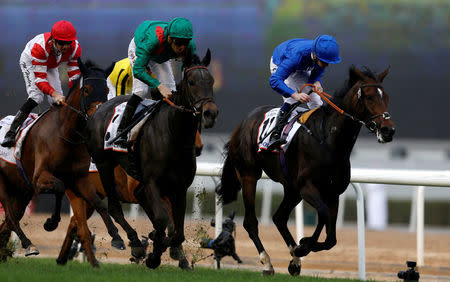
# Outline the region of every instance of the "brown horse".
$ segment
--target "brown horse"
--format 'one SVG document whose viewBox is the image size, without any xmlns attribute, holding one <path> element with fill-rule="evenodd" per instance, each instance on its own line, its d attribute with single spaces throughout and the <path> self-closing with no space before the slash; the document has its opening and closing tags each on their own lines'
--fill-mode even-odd
<svg viewBox="0 0 450 282">
<path fill-rule="evenodd" d="M 336 244 L 336 225 L 339 197 L 346 189 L 350 180 L 350 155 L 363 123 L 376 135 L 379 143 L 390 142 L 395 131 L 393 123 L 388 112 L 388 96 L 381 84 L 388 72 L 388 69 L 377 76 L 368 69 L 363 72 L 351 66 L 348 80 L 340 92 L 334 95 L 335 104 L 344 112 L 338 111 L 329 105 L 324 105 L 314 112 L 296 134 L 284 155 L 285 161 L 281 160 L 283 155 L 266 151 L 258 152 L 258 128 L 264 118 L 265 113 L 273 107 L 261 107 L 254 110 L 236 129 L 226 147 L 226 157 L 221 178 L 221 185 L 216 189 L 224 204 L 235 200 L 241 187 L 245 206 L 244 226 L 257 249 L 261 262 L 264 266 L 263 274 L 273 274 L 274 270 L 269 257 L 264 248 L 258 235 L 258 223 L 255 212 L 255 199 L 256 183 L 261 177 L 263 171 L 273 180 L 282 184 L 284 188 L 284 197 L 273 217 L 274 222 L 288 247 L 293 258 L 290 263 L 288 269 L 291 275 L 299 275 L 301 268 L 300 257 L 305 256 L 311 251 L 315 252 L 330 249 Z M 316 209 L 318 214 L 318 224 L 312 236 L 301 239 L 298 246 L 287 228 L 288 217 L 292 209 L 303 199 Z M 327 238 L 323 242 L 318 242 L 319 235 L 325 225 Z"/>
<path fill-rule="evenodd" d="M 5 248 L 7 240 L 12 230 L 17 234 L 22 243 L 22 247 L 26 249 L 26 255 L 35 255 L 40 253 L 25 235 L 18 223 L 23 216 L 26 207 L 33 195 L 41 193 L 53 193 L 60 198 L 68 188 L 75 193 L 84 197 L 83 188 L 86 184 L 90 159 L 84 141 L 83 131 L 86 126 L 89 116 L 94 113 L 98 105 L 106 101 L 107 92 L 105 72 L 88 61 L 85 66 L 80 59 L 78 63 L 81 71 L 81 78 L 74 83 L 75 86 L 70 89 L 65 106 L 50 108 L 32 127 L 23 142 L 21 163 L 23 168 L 23 174 L 19 171 L 18 166 L 0 160 L 0 200 L 5 210 L 5 220 L 0 227 L 0 249 Z M 102 203 L 99 197 L 86 197 L 85 200 L 92 204 L 103 217 L 109 218 L 106 207 Z M 78 234 L 89 241 L 82 241 L 83 247 L 91 248 L 90 234 L 87 225 L 79 225 Z M 87 257 L 93 266 L 99 265 L 94 257 Z M 117 229 L 109 230 L 111 235 L 117 234 Z"/>
<path fill-rule="evenodd" d="M 78 196 L 68 189 L 66 193 L 72 207 L 74 214 L 71 218 L 64 243 L 60 252 L 61 256 L 60 259 L 62 259 L 62 255 L 67 255 L 71 252 L 67 251 L 72 245 L 77 226 L 81 223 L 80 220 L 89 219 L 95 209 L 87 203 L 83 198 Z M 139 181 L 128 175 L 122 167 L 118 166 L 114 169 L 114 174 L 117 190 L 121 197 L 121 203 L 127 203 L 138 204 L 138 202 L 134 195 L 135 190 L 139 185 Z M 88 185 L 84 188 L 85 194 L 95 194 L 99 195 L 103 198 L 106 197 L 106 193 L 103 188 L 99 174 L 96 172 L 90 171 Z M 184 269 L 189 268 L 189 264 L 181 248 L 170 248 L 170 255 L 174 260 L 178 260 L 180 268 Z M 169 225 L 169 233 L 173 232 L 173 226 Z"/>
</svg>

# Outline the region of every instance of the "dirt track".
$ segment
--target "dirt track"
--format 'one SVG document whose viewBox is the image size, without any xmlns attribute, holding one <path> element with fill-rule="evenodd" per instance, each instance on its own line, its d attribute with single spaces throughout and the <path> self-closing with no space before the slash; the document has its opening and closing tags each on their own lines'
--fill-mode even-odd
<svg viewBox="0 0 450 282">
<path fill-rule="evenodd" d="M 416 239 L 415 234 L 403 229 L 391 229 L 387 231 L 366 231 L 366 279 L 387 280 L 398 280 L 396 274 L 400 270 L 406 270 L 406 260 L 416 260 Z M 339 277 L 358 278 L 358 255 L 356 227 L 346 227 L 339 230 L 337 235 L 338 243 L 332 250 L 309 254 L 302 263 L 302 274 L 327 277 Z M 425 253 L 425 265 L 419 269 L 422 281 L 450 281 L 450 231 L 426 231 L 424 247 Z M 44 231 L 42 226 L 46 219 L 46 215 L 36 214 L 31 217 L 25 215 L 21 222 L 21 226 L 30 239 L 39 248 L 41 257 L 56 257 L 63 240 L 69 220 L 68 216 L 63 216 L 60 225 L 56 231 L 49 233 Z M 260 226 L 260 233 L 264 246 L 271 257 L 276 273 L 287 272 L 287 267 L 290 260 L 288 250 L 274 225 Z M 110 248 L 110 238 L 98 216 L 89 221 L 89 228 L 96 234 L 97 258 L 102 262 L 113 262 L 128 263 L 130 250 L 120 251 Z M 244 264 L 239 265 L 229 257 L 222 259 L 224 267 L 233 267 L 250 269 L 258 271 L 262 270 L 256 249 L 243 228 L 241 223 L 238 223 L 236 242 L 237 252 Z M 209 236 L 213 237 L 214 231 L 208 222 L 186 222 L 186 241 L 183 246 L 190 262 L 193 258 L 205 257 L 211 254 L 211 250 L 199 249 L 197 239 L 205 229 Z M 135 227 L 139 235 L 146 235 L 152 230 L 151 225 L 146 219 L 142 218 L 129 223 Z M 210 257 L 196 263 L 199 265 L 214 266 L 214 260 Z M 176 264 L 165 253 L 161 264 Z M 310 236 L 314 229 L 306 226 L 305 235 Z M 125 233 L 119 228 L 121 236 L 127 242 Z M 18 254 L 23 256 L 24 250 L 20 249 Z M 290 230 L 294 233 L 294 226 L 290 226 Z"/>
</svg>

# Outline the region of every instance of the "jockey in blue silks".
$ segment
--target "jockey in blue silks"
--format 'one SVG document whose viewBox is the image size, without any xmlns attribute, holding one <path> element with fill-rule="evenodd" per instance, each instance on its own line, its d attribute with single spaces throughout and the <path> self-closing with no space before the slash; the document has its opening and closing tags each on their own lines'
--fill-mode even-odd
<svg viewBox="0 0 450 282">
<path fill-rule="evenodd" d="M 321 78 L 325 72 L 325 68 L 330 64 L 340 63 L 341 59 L 339 55 L 339 47 L 335 39 L 329 35 L 320 35 L 313 40 L 305 39 L 292 39 L 284 42 L 277 46 L 274 51 L 270 63 L 270 69 L 271 73 L 270 82 L 271 87 L 283 97 L 284 102 L 278 114 L 274 130 L 271 135 L 270 142 L 268 149 L 270 151 L 286 142 L 280 137 L 284 124 L 285 117 L 291 108 L 292 104 L 299 102 L 305 104 L 308 109 L 312 109 L 322 105 L 322 101 L 317 93 L 306 94 L 307 86 L 299 94 L 299 90 L 305 83 L 310 83 L 315 85 L 317 91 L 322 92 Z"/>
</svg>

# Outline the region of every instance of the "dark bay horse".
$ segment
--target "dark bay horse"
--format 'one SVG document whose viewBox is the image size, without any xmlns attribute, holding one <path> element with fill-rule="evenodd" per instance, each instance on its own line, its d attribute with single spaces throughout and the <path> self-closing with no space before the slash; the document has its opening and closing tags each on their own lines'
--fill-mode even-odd
<svg viewBox="0 0 450 282">
<path fill-rule="evenodd" d="M 139 185 L 134 192 L 135 197 L 150 219 L 155 230 L 149 235 L 153 241 L 153 253 L 149 254 L 146 263 L 149 268 L 157 268 L 161 261 L 161 256 L 168 246 L 182 250 L 181 245 L 184 240 L 184 220 L 186 205 L 186 192 L 193 180 L 196 171 L 195 142 L 199 119 L 203 120 L 205 128 L 213 127 L 218 113 L 213 94 L 213 78 L 206 67 L 210 64 L 211 55 L 209 50 L 201 61 L 196 55 L 184 58 L 184 77 L 177 87 L 177 92 L 173 101 L 160 102 L 158 111 L 145 122 L 136 140 L 133 145 L 132 154 L 117 152 L 110 150 L 104 150 L 104 137 L 107 126 L 114 112 L 114 107 L 126 101 L 129 97 L 117 97 L 107 102 L 93 115 L 88 124 L 88 149 L 98 169 L 100 177 L 108 199 L 108 210 L 112 217 L 124 228 L 130 241 L 132 252 L 141 254 L 145 252 L 135 230 L 131 228 L 124 218 L 122 209 L 115 189 L 114 172 L 115 167 L 119 165 L 129 172 L 132 166 L 130 160 L 131 155 L 140 174 Z M 171 221 L 173 225 L 173 232 L 166 238 L 165 231 Z"/>
<path fill-rule="evenodd" d="M 107 99 L 106 73 L 90 62 L 84 64 L 80 59 L 78 63 L 81 71 L 81 78 L 76 81 L 70 90 L 65 105 L 61 107 L 53 107 L 42 116 L 29 131 L 23 143 L 21 163 L 23 168 L 23 176 L 17 166 L 0 160 L 0 200 L 5 210 L 5 220 L 0 227 L 0 249 L 5 248 L 7 240 L 12 230 L 18 235 L 22 243 L 22 247 L 26 249 L 26 255 L 39 254 L 38 250 L 25 235 L 21 229 L 19 223 L 32 196 L 41 193 L 54 193 L 60 200 L 67 188 L 84 197 L 83 190 L 87 180 L 90 157 L 87 150 L 82 133 L 87 123 L 88 117 L 93 114 L 99 104 L 103 103 Z M 92 204 L 103 217 L 109 218 L 106 207 L 102 205 L 99 197 L 94 198 L 86 197 L 85 200 Z M 90 232 L 87 225 L 79 225 L 78 234 L 85 234 L 89 241 L 82 241 L 83 247 L 91 248 Z M 93 266 L 99 265 L 94 257 L 87 257 Z M 108 230 L 113 237 L 118 228 L 114 230 Z M 52 229 L 52 224 L 47 224 L 46 229 Z M 60 218 L 51 218 L 57 222 Z"/>
<path fill-rule="evenodd" d="M 257 134 L 259 126 L 263 120 L 265 113 L 274 107 L 260 107 L 252 111 L 247 118 L 242 121 L 232 135 L 231 139 L 226 146 L 226 154 L 221 179 L 221 184 L 216 191 L 225 205 L 236 200 L 238 192 L 242 188 L 245 210 L 244 226 L 255 245 L 264 268 L 263 274 L 273 274 L 274 270 L 269 257 L 258 235 L 258 223 L 255 212 L 255 194 L 257 182 L 261 177 L 263 171 L 274 181 L 282 183 L 284 190 L 284 197 L 273 217 L 274 222 L 288 247 L 293 258 L 290 263 L 288 269 L 291 275 L 299 275 L 301 268 L 300 257 L 305 256 L 311 251 L 330 250 L 336 243 L 336 222 L 338 210 L 339 195 L 345 191 L 350 181 L 350 155 L 363 123 L 375 134 L 379 143 L 391 142 L 395 130 L 388 111 L 388 96 L 381 84 L 388 73 L 388 69 L 377 76 L 368 69 L 361 71 L 352 66 L 349 72 L 349 78 L 343 88 L 334 95 L 334 102 L 345 112 L 342 114 L 329 105 L 322 106 L 312 114 L 305 124 L 311 133 L 301 127 L 287 149 L 283 166 L 279 154 L 265 151 L 258 152 Z M 318 211 L 318 224 L 312 236 L 301 239 L 298 246 L 286 226 L 291 210 L 303 199 Z M 324 242 L 318 242 L 319 234 L 326 225 L 326 238 Z"/>
</svg>

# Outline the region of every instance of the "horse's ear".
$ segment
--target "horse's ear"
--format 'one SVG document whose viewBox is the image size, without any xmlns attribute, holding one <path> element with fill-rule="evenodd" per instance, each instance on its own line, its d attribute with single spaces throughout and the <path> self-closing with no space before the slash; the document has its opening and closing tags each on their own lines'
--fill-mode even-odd
<svg viewBox="0 0 450 282">
<path fill-rule="evenodd" d="M 209 48 L 208 48 L 205 56 L 202 61 L 202 65 L 207 66 L 210 64 L 211 58 L 211 52 Z"/>
<path fill-rule="evenodd" d="M 365 75 L 358 69 L 353 65 L 350 68 L 349 74 L 350 80 L 350 85 L 354 85 L 357 81 L 366 79 L 365 78 Z"/>
<path fill-rule="evenodd" d="M 110 75 L 113 70 L 115 66 L 115 63 L 117 63 L 113 61 L 110 66 L 108 66 L 105 70 L 105 76 L 106 78 Z"/>
<path fill-rule="evenodd" d="M 381 83 L 389 72 L 390 68 L 390 66 L 380 74 L 378 75 L 377 80 L 378 81 Z"/>
<path fill-rule="evenodd" d="M 87 72 L 87 67 L 85 65 L 82 61 L 80 57 L 77 58 L 78 65 L 82 74 L 82 75 L 87 73 L 88 71 Z"/>
</svg>

